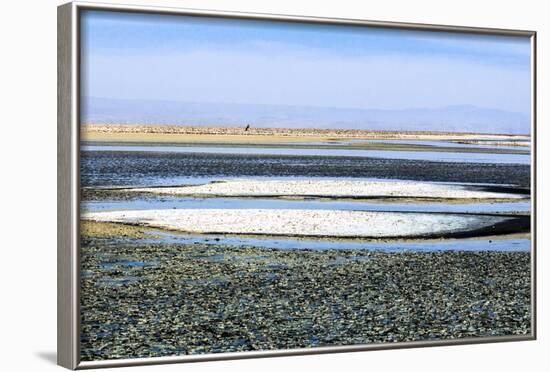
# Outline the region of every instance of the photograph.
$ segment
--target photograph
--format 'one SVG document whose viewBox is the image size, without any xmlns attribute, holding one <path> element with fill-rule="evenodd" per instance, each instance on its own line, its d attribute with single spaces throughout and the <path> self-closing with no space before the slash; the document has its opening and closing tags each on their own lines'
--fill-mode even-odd
<svg viewBox="0 0 550 372">
<path fill-rule="evenodd" d="M 78 145 L 79 234 L 78 269 L 79 353 L 81 362 L 290 350 L 315 350 L 330 347 L 415 344 L 421 342 L 527 339 L 534 336 L 533 259 L 534 162 L 533 39 L 523 34 L 480 32 L 301 20 L 131 11 L 92 8 L 79 10 Z"/>
</svg>

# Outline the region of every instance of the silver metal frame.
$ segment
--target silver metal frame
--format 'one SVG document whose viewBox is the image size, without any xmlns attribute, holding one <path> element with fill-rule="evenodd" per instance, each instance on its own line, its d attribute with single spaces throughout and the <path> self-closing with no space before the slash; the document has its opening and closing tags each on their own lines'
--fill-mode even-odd
<svg viewBox="0 0 550 372">
<path fill-rule="evenodd" d="M 247 13 L 162 7 L 109 4 L 77 1 L 58 6 L 58 197 L 58 247 L 57 270 L 58 274 L 57 295 L 57 360 L 59 365 L 71 369 L 78 369 L 222 360 L 329 353 L 351 352 L 372 350 L 487 343 L 530 340 L 536 340 L 536 53 L 536 32 L 532 31 L 405 23 L 350 19 L 309 17 L 288 15 Z M 79 88 L 80 66 L 79 19 L 81 10 L 96 10 L 231 18 L 291 22 L 365 26 L 414 30 L 530 37 L 532 50 L 531 59 L 532 91 L 531 124 L 532 135 L 531 174 L 532 205 L 531 220 L 532 245 L 531 250 L 531 315 L 531 335 L 469 338 L 438 341 L 424 341 L 309 348 L 285 350 L 241 352 L 183 356 L 125 359 L 85 362 L 80 362 L 80 234 L 79 230 L 80 188 L 80 135 Z"/>
</svg>

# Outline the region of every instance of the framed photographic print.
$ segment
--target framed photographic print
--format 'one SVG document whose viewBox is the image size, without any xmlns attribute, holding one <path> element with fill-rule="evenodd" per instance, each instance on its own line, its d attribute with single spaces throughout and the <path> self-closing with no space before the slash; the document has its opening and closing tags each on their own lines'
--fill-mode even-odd
<svg viewBox="0 0 550 372">
<path fill-rule="evenodd" d="M 525 31 L 147 7 L 72 2 L 58 8 L 58 364 L 71 369 L 161 363 L 524 340 L 535 339 L 535 31 Z"/>
</svg>

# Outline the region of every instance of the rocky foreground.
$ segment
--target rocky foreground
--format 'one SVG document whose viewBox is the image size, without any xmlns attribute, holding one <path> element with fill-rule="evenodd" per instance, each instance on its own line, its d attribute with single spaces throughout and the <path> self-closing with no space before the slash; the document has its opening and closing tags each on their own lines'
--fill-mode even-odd
<svg viewBox="0 0 550 372">
<path fill-rule="evenodd" d="M 239 246 L 157 243 L 141 239 L 120 239 L 85 237 L 82 242 L 81 312 L 82 316 L 81 351 L 83 361 L 109 359 L 343 345 L 529 334 L 531 330 L 530 297 L 530 254 L 522 252 L 412 252 L 388 253 L 363 250 L 278 250 Z"/>
</svg>

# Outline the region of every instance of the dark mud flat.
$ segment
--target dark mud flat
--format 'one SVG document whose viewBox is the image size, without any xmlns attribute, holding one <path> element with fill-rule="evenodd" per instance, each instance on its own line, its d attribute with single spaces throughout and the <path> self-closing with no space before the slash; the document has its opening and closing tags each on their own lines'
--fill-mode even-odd
<svg viewBox="0 0 550 372">
<path fill-rule="evenodd" d="M 530 254 L 522 252 L 414 252 L 389 253 L 360 250 L 278 250 L 255 247 L 193 244 L 151 244 L 138 239 L 83 238 L 82 245 L 81 311 L 82 315 L 81 351 L 83 361 L 92 360 L 311 347 L 327 345 L 343 345 L 510 335 L 530 334 Z"/>
<path fill-rule="evenodd" d="M 494 164 L 439 162 L 415 160 L 314 156 L 282 156 L 262 155 L 204 154 L 133 152 L 107 152 L 87 151 L 81 153 L 81 186 L 148 185 L 152 179 L 159 180 L 177 177 L 242 176 L 259 176 L 282 177 L 286 176 L 307 177 L 359 177 L 449 182 L 510 184 L 522 187 L 530 187 L 530 166 L 517 164 Z"/>
</svg>

